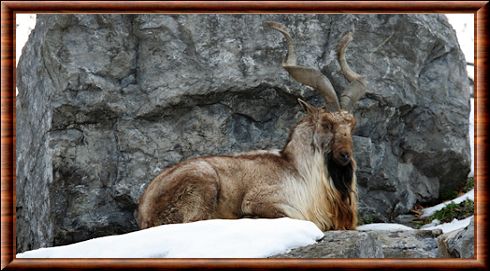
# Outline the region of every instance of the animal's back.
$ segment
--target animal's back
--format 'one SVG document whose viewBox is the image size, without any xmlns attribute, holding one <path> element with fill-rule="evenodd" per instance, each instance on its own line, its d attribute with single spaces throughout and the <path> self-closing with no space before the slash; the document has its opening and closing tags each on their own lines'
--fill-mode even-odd
<svg viewBox="0 0 490 271">
<path fill-rule="evenodd" d="M 257 201 L 265 202 L 274 200 L 275 195 L 281 188 L 281 175 L 289 166 L 277 152 L 261 151 L 227 156 L 218 156 L 202 157 L 188 160 L 175 165 L 165 170 L 151 181 L 140 200 L 137 218 L 140 228 L 145 228 L 165 224 L 182 223 L 200 220 L 218 218 L 239 218 L 245 216 L 260 216 L 243 205 L 244 200 L 253 203 Z"/>
<path fill-rule="evenodd" d="M 141 197 L 138 210 L 137 219 L 141 229 L 164 224 L 170 224 L 209 219 L 216 207 L 217 196 L 219 188 L 219 182 L 217 173 L 211 164 L 205 160 L 201 159 L 192 159 L 175 165 L 167 169 L 152 180 Z"/>
</svg>

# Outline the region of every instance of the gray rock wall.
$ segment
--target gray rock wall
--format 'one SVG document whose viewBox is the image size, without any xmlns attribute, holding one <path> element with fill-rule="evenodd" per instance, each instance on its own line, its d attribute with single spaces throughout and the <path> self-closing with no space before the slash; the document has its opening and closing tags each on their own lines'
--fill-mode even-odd
<svg viewBox="0 0 490 271">
<path fill-rule="evenodd" d="M 286 253 L 272 256 L 271 258 L 474 258 L 474 225 L 473 220 L 467 227 L 447 233 L 443 234 L 440 229 L 428 230 L 417 230 L 395 231 L 380 230 L 372 231 L 327 231 L 321 240 L 314 244 L 294 249 Z"/>
<path fill-rule="evenodd" d="M 438 246 L 437 237 L 443 233 L 439 230 L 420 230 L 398 231 L 388 231 L 382 230 L 380 231 L 332 231 L 326 232 L 322 240 L 312 245 L 294 249 L 287 253 L 274 256 L 270 258 L 429 258 L 446 257 L 441 255 Z"/>
<path fill-rule="evenodd" d="M 284 145 L 289 129 L 302 116 L 296 98 L 301 97 L 318 105 L 323 105 L 315 92 L 291 80 L 280 64 L 285 53 L 285 45 L 279 33 L 262 28 L 263 20 L 277 20 L 289 26 L 297 44 L 299 63 L 317 68 L 332 76 L 332 83 L 340 91 L 346 84 L 334 55 L 335 45 L 343 32 L 355 29 L 354 39 L 348 50 L 347 59 L 354 70 L 366 75 L 370 88 L 356 109 L 357 125 L 354 140 L 358 165 L 361 216 L 367 221 L 390 221 L 412 208 L 415 203 L 432 201 L 462 185 L 470 169 L 468 132 L 469 97 L 465 63 L 454 32 L 443 15 L 39 15 L 36 27 L 24 49 L 17 71 L 17 246 L 18 252 L 43 246 L 61 245 L 99 236 L 136 230 L 133 212 L 146 184 L 167 166 L 190 157 L 267 148 L 280 148 Z"/>
<path fill-rule="evenodd" d="M 470 223 L 467 227 L 444 234 L 437 238 L 440 254 L 445 257 L 466 258 L 475 258 L 474 247 L 475 249 L 474 235 L 475 227 L 474 223 L 474 219 L 472 218 Z"/>
<path fill-rule="evenodd" d="M 325 236 L 318 242 L 314 244 L 294 249 L 286 253 L 273 256 L 270 258 L 384 258 L 384 255 L 382 245 L 377 238 L 377 234 L 374 232 L 346 231 L 332 231 L 328 232 L 325 232 Z"/>
</svg>

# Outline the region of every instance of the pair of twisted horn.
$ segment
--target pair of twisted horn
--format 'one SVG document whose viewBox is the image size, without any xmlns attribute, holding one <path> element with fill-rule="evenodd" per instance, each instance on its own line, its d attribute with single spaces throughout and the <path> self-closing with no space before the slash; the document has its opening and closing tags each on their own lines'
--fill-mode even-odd
<svg viewBox="0 0 490 271">
<path fill-rule="evenodd" d="M 356 102 L 365 94 L 367 83 L 363 76 L 355 72 L 349 67 L 345 57 L 345 52 L 348 45 L 353 39 L 351 32 L 346 33 L 339 42 L 337 48 L 337 55 L 343 75 L 350 83 L 338 98 L 337 94 L 329 79 L 317 69 L 297 65 L 297 59 L 293 42 L 288 30 L 284 25 L 277 22 L 265 21 L 264 25 L 281 32 L 286 40 L 288 47 L 287 55 L 283 61 L 282 65 L 295 80 L 301 83 L 311 87 L 317 91 L 325 100 L 327 110 L 332 111 L 336 111 L 345 110 L 351 112 Z"/>
</svg>

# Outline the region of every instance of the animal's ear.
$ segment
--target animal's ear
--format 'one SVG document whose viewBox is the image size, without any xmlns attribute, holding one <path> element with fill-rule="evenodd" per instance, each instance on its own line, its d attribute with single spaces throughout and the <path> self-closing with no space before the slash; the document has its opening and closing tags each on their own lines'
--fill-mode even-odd
<svg viewBox="0 0 490 271">
<path fill-rule="evenodd" d="M 298 97 L 298 102 L 301 106 L 303 110 L 307 113 L 312 114 L 318 111 L 318 109 L 312 105 L 303 100 L 299 98 Z"/>
</svg>

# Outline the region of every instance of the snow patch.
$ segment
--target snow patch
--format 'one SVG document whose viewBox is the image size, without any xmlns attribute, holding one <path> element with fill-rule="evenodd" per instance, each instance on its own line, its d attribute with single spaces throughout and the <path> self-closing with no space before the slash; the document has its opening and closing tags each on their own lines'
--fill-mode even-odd
<svg viewBox="0 0 490 271">
<path fill-rule="evenodd" d="M 440 224 L 441 225 L 431 226 L 425 225 L 420 228 L 426 230 L 440 229 L 445 233 L 461 229 L 467 227 L 470 223 L 472 217 L 473 219 L 473 216 L 471 216 L 461 220 L 455 219 L 452 222 Z"/>
<path fill-rule="evenodd" d="M 463 195 L 456 198 L 452 200 L 441 203 L 432 207 L 430 207 L 423 209 L 423 214 L 422 212 L 421 218 L 429 217 L 437 211 L 442 209 L 448 205 L 448 204 L 453 203 L 458 204 L 468 199 L 474 201 L 474 189 L 471 190 Z"/>
<path fill-rule="evenodd" d="M 121 235 L 103 237 L 64 246 L 38 249 L 17 254 L 17 258 L 260 258 L 288 252 L 292 249 L 312 244 L 324 236 L 323 232 L 312 222 L 287 218 L 267 219 L 207 220 L 181 224 L 164 225 Z"/>
<path fill-rule="evenodd" d="M 415 230 L 412 228 L 401 224 L 391 223 L 374 223 L 370 224 L 367 224 L 359 226 L 355 229 L 362 231 L 398 231 Z"/>
<path fill-rule="evenodd" d="M 16 14 L 16 64 L 18 63 L 22 50 L 25 44 L 26 43 L 31 32 L 34 29 L 36 21 L 36 14 Z"/>
<path fill-rule="evenodd" d="M 455 30 L 460 47 L 464 54 L 467 61 L 473 63 L 474 61 L 474 14 L 468 13 L 470 14 L 445 14 L 449 22 Z M 474 77 L 470 74 L 471 78 Z"/>
</svg>

